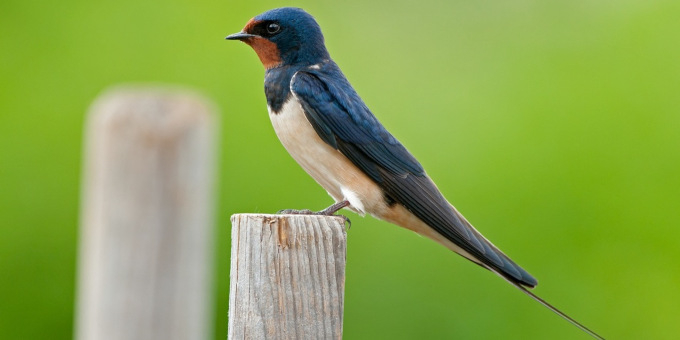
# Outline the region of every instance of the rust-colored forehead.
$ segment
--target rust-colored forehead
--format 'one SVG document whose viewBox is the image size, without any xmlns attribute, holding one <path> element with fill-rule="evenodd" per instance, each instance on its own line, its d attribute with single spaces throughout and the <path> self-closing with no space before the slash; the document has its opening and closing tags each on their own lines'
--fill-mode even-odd
<svg viewBox="0 0 680 340">
<path fill-rule="evenodd" d="M 243 32 L 250 33 L 251 33 L 253 28 L 258 24 L 262 22 L 263 21 L 257 20 L 253 17 L 247 22 L 243 29 Z"/>
</svg>

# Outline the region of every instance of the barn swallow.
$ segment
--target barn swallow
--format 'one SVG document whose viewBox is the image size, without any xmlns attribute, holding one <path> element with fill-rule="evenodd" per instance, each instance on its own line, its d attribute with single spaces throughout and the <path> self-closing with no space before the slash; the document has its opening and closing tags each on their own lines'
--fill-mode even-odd
<svg viewBox="0 0 680 340">
<path fill-rule="evenodd" d="M 361 99 L 327 51 L 320 27 L 311 15 L 299 8 L 278 8 L 263 13 L 251 19 L 240 32 L 229 35 L 225 39 L 242 41 L 253 48 L 266 70 L 264 87 L 270 119 L 278 138 L 290 154 L 334 199 L 335 203 L 319 213 L 331 215 L 345 207 L 362 215 L 367 214 L 403 227 L 434 240 L 478 265 L 495 273 L 548 308 L 594 337 L 601 337 L 527 290 L 537 285 L 537 280 L 503 253 L 472 226 L 445 198 L 417 160 L 395 137 L 386 130 Z"/>
</svg>

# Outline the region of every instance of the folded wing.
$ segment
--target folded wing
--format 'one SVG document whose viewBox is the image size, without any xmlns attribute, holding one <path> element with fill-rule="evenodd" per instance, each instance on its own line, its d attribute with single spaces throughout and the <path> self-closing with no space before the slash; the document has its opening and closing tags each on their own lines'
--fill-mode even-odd
<svg viewBox="0 0 680 340">
<path fill-rule="evenodd" d="M 514 283 L 533 288 L 537 283 L 536 279 L 512 261 L 471 226 L 446 200 L 415 158 L 379 122 L 336 68 L 325 71 L 299 71 L 294 76 L 291 85 L 292 92 L 300 102 L 307 118 L 318 134 L 325 142 L 341 152 L 383 189 L 388 200 L 402 205 L 437 232 L 464 250 L 485 267 L 499 274 Z"/>
</svg>

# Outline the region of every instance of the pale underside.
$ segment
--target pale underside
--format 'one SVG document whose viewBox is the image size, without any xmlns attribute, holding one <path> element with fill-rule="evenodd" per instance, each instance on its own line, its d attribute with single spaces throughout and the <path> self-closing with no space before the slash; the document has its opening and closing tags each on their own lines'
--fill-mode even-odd
<svg viewBox="0 0 680 340">
<path fill-rule="evenodd" d="M 277 114 L 270 111 L 269 115 L 276 134 L 285 148 L 304 170 L 322 186 L 336 202 L 346 200 L 350 202 L 350 209 L 362 215 L 368 213 L 375 217 L 398 225 L 430 238 L 452 250 L 475 262 L 480 263 L 476 259 L 428 226 L 400 204 L 387 205 L 382 189 L 340 152 L 323 141 L 318 135 L 307 119 L 299 101 L 292 95 Z"/>
</svg>

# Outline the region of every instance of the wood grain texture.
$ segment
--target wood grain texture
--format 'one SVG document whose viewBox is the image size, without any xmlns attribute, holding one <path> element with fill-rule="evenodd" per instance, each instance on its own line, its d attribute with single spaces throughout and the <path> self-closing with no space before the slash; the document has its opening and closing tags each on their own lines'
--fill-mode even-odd
<svg viewBox="0 0 680 340">
<path fill-rule="evenodd" d="M 212 272 L 213 186 L 215 143 L 215 117 L 211 105 L 198 95 L 183 90 L 163 88 L 127 88 L 112 89 L 101 96 L 91 108 L 86 125 L 84 175 L 82 198 L 77 304 L 76 338 L 80 340 L 121 339 L 207 339 L 212 337 L 212 317 L 211 290 Z"/>
<path fill-rule="evenodd" d="M 300 215 L 237 214 L 232 216 L 232 242 L 230 284 L 229 327 L 229 339 L 341 339 L 343 314 L 346 256 L 346 233 L 343 219 L 339 217 Z"/>
</svg>

